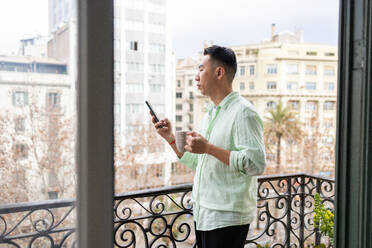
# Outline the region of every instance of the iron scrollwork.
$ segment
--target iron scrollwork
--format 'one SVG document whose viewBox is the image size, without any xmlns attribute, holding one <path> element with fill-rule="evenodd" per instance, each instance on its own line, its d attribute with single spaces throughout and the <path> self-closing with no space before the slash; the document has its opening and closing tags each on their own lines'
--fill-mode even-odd
<svg viewBox="0 0 372 248">
<path fill-rule="evenodd" d="M 305 174 L 291 174 L 287 175 L 263 176 L 258 178 L 257 205 L 257 215 L 255 221 L 251 224 L 245 247 L 254 247 L 267 244 L 271 247 L 306 247 L 310 244 L 319 244 L 321 237 L 313 222 L 314 197 L 317 192 L 328 208 L 334 209 L 334 180 Z M 181 243 L 183 246 L 196 247 L 195 242 L 193 222 L 193 209 L 191 199 L 192 184 L 188 184 L 133 192 L 114 196 L 114 247 L 126 248 L 139 247 L 154 248 L 179 247 Z M 2 243 L 9 247 L 76 247 L 75 216 L 75 205 L 73 201 L 59 200 L 41 202 L 27 203 L 0 206 L 0 247 Z"/>
</svg>

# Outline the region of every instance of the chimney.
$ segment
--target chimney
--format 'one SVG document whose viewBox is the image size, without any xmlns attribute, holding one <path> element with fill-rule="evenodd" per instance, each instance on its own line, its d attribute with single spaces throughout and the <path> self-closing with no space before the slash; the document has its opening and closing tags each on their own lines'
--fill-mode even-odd
<svg viewBox="0 0 372 248">
<path fill-rule="evenodd" d="M 273 42 L 275 33 L 275 28 L 276 26 L 274 22 L 271 26 L 271 39 Z"/>
<path fill-rule="evenodd" d="M 301 43 L 305 42 L 304 41 L 304 31 L 302 29 L 298 29 L 295 34 L 298 42 Z"/>
</svg>

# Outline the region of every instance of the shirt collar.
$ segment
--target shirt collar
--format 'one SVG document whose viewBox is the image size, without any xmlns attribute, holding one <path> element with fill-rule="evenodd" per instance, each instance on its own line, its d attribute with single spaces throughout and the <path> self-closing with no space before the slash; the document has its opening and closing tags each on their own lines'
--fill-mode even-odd
<svg viewBox="0 0 372 248">
<path fill-rule="evenodd" d="M 233 91 L 229 94 L 222 100 L 218 106 L 219 106 L 223 109 L 227 109 L 231 102 L 239 96 L 239 94 L 238 93 Z"/>
<path fill-rule="evenodd" d="M 218 106 L 216 106 L 213 104 L 211 104 L 211 105 L 208 112 L 211 114 L 214 107 L 218 108 L 219 107 L 225 110 L 226 109 L 227 109 L 231 102 L 239 96 L 238 92 L 234 92 L 234 91 L 229 94 L 222 100 Z"/>
</svg>

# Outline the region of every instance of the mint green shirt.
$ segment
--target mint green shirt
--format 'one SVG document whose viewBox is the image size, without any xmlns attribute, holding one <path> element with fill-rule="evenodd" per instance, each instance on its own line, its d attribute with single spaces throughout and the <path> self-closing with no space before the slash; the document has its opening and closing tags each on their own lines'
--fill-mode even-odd
<svg viewBox="0 0 372 248">
<path fill-rule="evenodd" d="M 261 119 L 251 104 L 237 93 L 233 92 L 226 96 L 216 108 L 214 116 L 212 107 L 202 119 L 199 133 L 211 143 L 219 147 L 230 151 L 230 165 L 228 166 L 213 156 L 206 154 L 196 154 L 185 152 L 180 162 L 195 170 L 196 170 L 193 187 L 192 198 L 194 205 L 194 219 L 197 225 L 197 230 L 211 230 L 227 226 L 239 225 L 251 223 L 254 219 L 256 214 L 257 190 L 257 180 L 256 175 L 262 174 L 266 165 L 265 158 L 265 149 L 263 139 L 263 124 Z"/>
</svg>

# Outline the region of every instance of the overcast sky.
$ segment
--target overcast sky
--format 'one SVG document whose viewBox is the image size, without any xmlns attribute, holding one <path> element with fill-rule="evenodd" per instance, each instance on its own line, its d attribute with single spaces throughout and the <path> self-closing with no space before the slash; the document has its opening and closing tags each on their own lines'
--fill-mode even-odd
<svg viewBox="0 0 372 248">
<path fill-rule="evenodd" d="M 172 10 L 171 12 L 173 21 L 173 40 L 176 57 L 185 57 L 195 53 L 203 48 L 203 40 L 212 40 L 215 44 L 228 45 L 236 45 L 253 43 L 257 43 L 270 37 L 271 33 L 271 24 L 276 22 L 276 29 L 278 32 L 287 30 L 293 32 L 297 29 L 304 29 L 304 42 L 332 44 L 330 45 L 337 45 L 338 35 L 338 0 L 228 0 L 224 1 L 216 0 L 170 0 Z"/>
<path fill-rule="evenodd" d="M 171 12 L 170 14 L 173 33 L 172 37 L 174 50 L 177 58 L 192 56 L 202 49 L 205 40 L 212 40 L 215 44 L 228 45 L 234 45 L 256 43 L 270 37 L 271 23 L 276 23 L 277 32 L 288 30 L 293 32 L 297 29 L 303 29 L 305 42 L 320 43 L 337 45 L 338 33 L 338 0 L 169 0 Z M 48 22 L 48 0 L 12 0 L 0 3 L 0 54 L 16 51 L 20 40 L 25 34 L 47 34 Z"/>
</svg>

